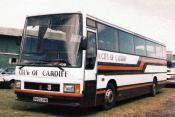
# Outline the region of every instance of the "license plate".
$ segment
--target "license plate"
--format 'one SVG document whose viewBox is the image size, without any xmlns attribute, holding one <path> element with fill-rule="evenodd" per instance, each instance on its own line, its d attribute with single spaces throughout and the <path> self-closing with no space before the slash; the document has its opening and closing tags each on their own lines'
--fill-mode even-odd
<svg viewBox="0 0 175 117">
<path fill-rule="evenodd" d="M 48 103 L 48 98 L 37 97 L 33 97 L 33 101 L 36 102 Z"/>
</svg>

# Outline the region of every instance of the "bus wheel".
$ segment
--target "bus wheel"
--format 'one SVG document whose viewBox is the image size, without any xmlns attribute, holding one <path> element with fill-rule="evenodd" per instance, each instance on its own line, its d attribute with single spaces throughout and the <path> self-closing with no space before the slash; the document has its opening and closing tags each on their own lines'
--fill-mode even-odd
<svg viewBox="0 0 175 117">
<path fill-rule="evenodd" d="M 152 84 L 152 88 L 151 93 L 152 96 L 156 96 L 157 92 L 157 84 L 155 80 L 154 80 Z"/>
<path fill-rule="evenodd" d="M 106 110 L 110 109 L 115 105 L 116 101 L 115 96 L 116 98 L 116 93 L 114 85 L 111 83 L 110 82 L 107 86 L 107 89 L 105 95 L 105 102 L 103 106 L 104 109 Z"/>
</svg>

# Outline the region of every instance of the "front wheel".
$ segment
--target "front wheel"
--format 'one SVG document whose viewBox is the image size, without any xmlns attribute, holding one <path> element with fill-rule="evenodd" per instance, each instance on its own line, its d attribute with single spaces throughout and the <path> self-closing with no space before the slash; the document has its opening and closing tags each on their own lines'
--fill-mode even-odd
<svg viewBox="0 0 175 117">
<path fill-rule="evenodd" d="M 111 83 L 110 82 L 107 86 L 107 89 L 105 95 L 105 102 L 103 106 L 104 109 L 106 110 L 110 109 L 115 105 L 116 101 L 116 91 L 114 85 Z"/>
</svg>

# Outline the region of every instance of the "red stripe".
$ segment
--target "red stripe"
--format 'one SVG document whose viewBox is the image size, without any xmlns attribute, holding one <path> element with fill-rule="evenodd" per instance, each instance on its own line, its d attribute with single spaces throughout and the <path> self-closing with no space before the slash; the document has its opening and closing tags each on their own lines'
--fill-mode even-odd
<svg viewBox="0 0 175 117">
<path fill-rule="evenodd" d="M 30 94 L 43 95 L 51 96 L 64 97 L 83 97 L 83 95 L 82 94 L 78 94 L 66 93 L 61 93 L 47 92 L 39 91 L 25 90 L 15 90 L 15 93 L 21 93 Z"/>
<path fill-rule="evenodd" d="M 139 66 L 132 66 L 134 67 L 130 66 L 132 67 L 128 66 L 120 66 L 116 65 L 118 66 L 106 65 L 98 65 L 97 69 L 100 70 L 108 70 L 121 71 L 125 70 L 136 71 L 140 71 L 144 70 L 144 65 L 148 63 L 151 64 L 155 64 L 166 65 L 166 61 L 164 60 L 154 59 L 142 58 L 142 59 Z"/>
</svg>

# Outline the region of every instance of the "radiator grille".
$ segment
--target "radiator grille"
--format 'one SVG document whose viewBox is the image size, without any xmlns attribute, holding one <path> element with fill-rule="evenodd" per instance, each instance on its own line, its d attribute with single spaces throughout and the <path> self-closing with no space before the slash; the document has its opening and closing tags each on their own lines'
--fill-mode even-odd
<svg viewBox="0 0 175 117">
<path fill-rule="evenodd" d="M 27 89 L 37 90 L 50 91 L 60 91 L 60 85 L 58 84 L 51 84 L 43 83 L 39 83 L 25 82 L 24 84 L 24 88 Z"/>
</svg>

